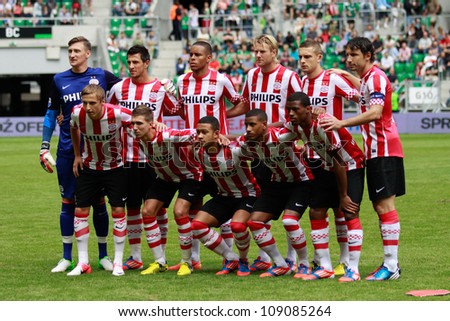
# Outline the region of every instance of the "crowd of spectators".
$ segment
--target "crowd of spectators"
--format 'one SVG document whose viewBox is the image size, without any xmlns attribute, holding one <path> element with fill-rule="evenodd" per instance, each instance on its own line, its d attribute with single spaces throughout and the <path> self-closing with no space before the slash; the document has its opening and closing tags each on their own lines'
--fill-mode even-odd
<svg viewBox="0 0 450 321">
<path fill-rule="evenodd" d="M 92 8 L 92 0 L 73 0 L 69 1 L 57 0 L 0 0 L 0 17 L 2 20 L 2 25 L 11 27 L 24 24 L 29 26 L 44 25 L 74 25 L 78 24 L 83 14 L 93 15 Z M 25 18 L 23 19 L 16 19 L 18 18 Z"/>
<path fill-rule="evenodd" d="M 127 16 L 136 16 L 136 17 L 148 15 L 149 13 L 151 2 L 151 0 L 129 0 L 125 1 L 121 0 L 115 0 L 112 6 L 112 15 L 120 17 Z"/>
<path fill-rule="evenodd" d="M 436 25 L 436 16 L 441 14 L 442 10 L 437 0 L 420 1 L 391 1 L 381 0 L 350 1 L 342 8 L 338 8 L 338 3 L 332 0 L 328 5 L 303 1 L 294 2 L 286 0 L 283 12 L 285 21 L 290 21 L 294 28 L 283 32 L 266 27 L 263 31 L 274 35 L 279 45 L 279 60 L 281 64 L 301 74 L 298 65 L 298 44 L 308 38 L 321 42 L 324 54 L 323 63 L 325 68 L 339 67 L 345 69 L 345 46 L 348 40 L 356 36 L 364 36 L 372 40 L 376 51 L 376 64 L 387 73 L 395 88 L 405 79 L 418 80 L 435 80 L 439 77 L 446 79 L 450 74 L 450 37 L 449 30 Z M 254 65 L 253 60 L 251 38 L 246 31 L 235 27 L 231 23 L 221 30 L 217 28 L 210 34 L 205 28 L 200 27 L 197 39 L 187 39 L 184 52 L 188 52 L 190 41 L 202 38 L 210 41 L 214 50 L 211 68 L 230 74 L 239 89 L 245 79 L 246 71 Z M 188 55 L 183 54 L 177 59 L 176 66 L 177 75 L 189 71 Z M 220 0 L 216 9 L 230 16 L 235 16 L 232 12 L 240 7 L 235 4 L 228 7 L 218 5 L 226 0 Z M 405 20 L 410 24 L 400 29 L 399 12 L 404 8 L 408 15 Z M 383 31 L 382 28 L 395 28 L 404 31 L 394 36 L 387 30 Z M 370 5 L 370 18 L 365 16 L 364 4 Z M 356 22 L 363 26 L 363 30 L 356 28 Z M 241 19 L 244 16 L 241 10 L 241 15 L 235 15 Z M 372 23 L 368 23 L 364 19 L 372 19 Z M 269 4 L 263 3 L 262 8 Z M 380 12 L 380 8 L 386 11 Z"/>
</svg>

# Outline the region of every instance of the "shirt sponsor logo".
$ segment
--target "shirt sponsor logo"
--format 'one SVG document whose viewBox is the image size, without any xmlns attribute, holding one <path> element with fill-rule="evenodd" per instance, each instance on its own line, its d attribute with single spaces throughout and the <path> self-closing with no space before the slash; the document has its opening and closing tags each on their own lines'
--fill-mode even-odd
<svg viewBox="0 0 450 321">
<path fill-rule="evenodd" d="M 280 94 L 275 94 L 257 93 L 252 93 L 250 96 L 250 100 L 253 102 L 264 102 L 277 103 L 281 103 L 282 99 Z"/>
<path fill-rule="evenodd" d="M 211 95 L 188 95 L 182 97 L 182 100 L 184 104 L 215 104 L 216 102 L 216 97 Z"/>
</svg>

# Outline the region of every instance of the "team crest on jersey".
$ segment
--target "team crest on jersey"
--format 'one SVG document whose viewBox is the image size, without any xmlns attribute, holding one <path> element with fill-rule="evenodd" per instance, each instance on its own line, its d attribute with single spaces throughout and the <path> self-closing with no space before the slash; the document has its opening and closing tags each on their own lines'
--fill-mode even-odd
<svg viewBox="0 0 450 321">
<path fill-rule="evenodd" d="M 327 93 L 329 91 L 329 87 L 327 86 L 321 86 L 320 88 L 320 92 L 323 93 Z"/>
<path fill-rule="evenodd" d="M 214 84 L 212 84 L 208 86 L 208 91 L 212 91 L 212 92 L 216 91 L 216 85 Z"/>
<path fill-rule="evenodd" d="M 153 101 L 157 99 L 157 94 L 153 92 L 151 94 L 150 92 L 149 99 Z"/>
<path fill-rule="evenodd" d="M 273 86 L 274 89 L 276 90 L 280 90 L 282 86 L 281 83 L 282 82 L 276 81 Z"/>
<path fill-rule="evenodd" d="M 99 80 L 95 78 L 93 78 L 89 80 L 89 84 L 99 85 Z"/>
<path fill-rule="evenodd" d="M 109 131 L 113 131 L 117 129 L 117 124 L 108 124 L 108 129 Z"/>
</svg>

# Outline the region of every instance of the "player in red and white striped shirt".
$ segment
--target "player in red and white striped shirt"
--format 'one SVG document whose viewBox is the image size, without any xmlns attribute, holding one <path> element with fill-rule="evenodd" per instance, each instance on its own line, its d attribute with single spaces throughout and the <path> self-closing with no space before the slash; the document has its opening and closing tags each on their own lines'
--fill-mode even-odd
<svg viewBox="0 0 450 321">
<path fill-rule="evenodd" d="M 350 39 L 346 47 L 347 63 L 350 69 L 360 75 L 360 79 L 345 71 L 335 70 L 351 81 L 360 90 L 360 114 L 345 120 L 331 119 L 322 120 L 322 125 L 326 130 L 361 125 L 366 160 L 367 182 L 369 193 L 369 197 L 379 218 L 384 252 L 384 260 L 380 267 L 370 274 L 366 279 L 372 281 L 392 280 L 400 277 L 400 270 L 398 262 L 398 243 L 400 232 L 400 226 L 398 214 L 395 207 L 395 197 L 405 194 L 405 183 L 402 146 L 395 122 L 392 115 L 392 103 L 391 99 L 392 91 L 391 85 L 384 72 L 374 65 L 375 58 L 373 45 L 369 39 L 361 37 Z"/>
<path fill-rule="evenodd" d="M 277 248 L 275 240 L 272 235 L 267 222 L 278 219 L 282 212 L 293 217 L 300 218 L 309 205 L 311 188 L 310 182 L 313 178 L 310 169 L 303 164 L 300 152 L 295 143 L 296 135 L 283 128 L 267 127 L 267 115 L 261 109 L 255 109 L 248 112 L 245 119 L 246 131 L 245 137 L 241 136 L 238 140 L 244 153 L 263 162 L 272 171 L 272 179 L 262 190 L 261 196 L 255 203 L 248 225 L 258 246 L 268 254 L 275 264 L 267 272 L 260 275 L 260 277 L 273 277 L 291 273 L 293 263 L 283 258 Z M 299 263 L 307 269 L 309 265 L 306 253 L 299 255 Z M 306 252 L 306 247 L 302 248 Z"/>
<path fill-rule="evenodd" d="M 264 34 L 255 38 L 253 43 L 257 67 L 250 70 L 247 75 L 243 91 L 243 102 L 235 107 L 227 111 L 227 117 L 231 118 L 244 114 L 250 110 L 259 109 L 265 111 L 268 116 L 268 122 L 270 126 L 281 127 L 288 118 L 285 109 L 284 109 L 287 97 L 294 92 L 301 91 L 301 82 L 299 76 L 294 72 L 286 68 L 279 63 L 277 59 L 278 55 L 278 44 L 274 37 Z M 252 164 L 252 171 L 257 179 L 259 185 L 264 189 L 264 185 L 270 181 L 271 172 L 261 163 L 259 167 Z M 264 270 L 270 267 L 270 258 L 264 251 L 260 250 L 257 258 L 251 266 L 251 270 Z M 286 258 L 295 263 L 295 252 L 291 246 L 288 246 Z"/>
<path fill-rule="evenodd" d="M 298 75 L 293 71 L 284 67 L 277 61 L 278 53 L 278 45 L 275 39 L 269 35 L 261 35 L 254 39 L 254 51 L 256 59 L 256 67 L 248 71 L 242 94 L 243 103 L 227 111 L 227 117 L 230 118 L 241 115 L 252 109 L 262 109 L 268 116 L 268 121 L 271 126 L 281 127 L 288 117 L 284 108 L 288 96 L 293 93 L 302 90 L 301 81 Z"/>
<path fill-rule="evenodd" d="M 210 69 L 209 64 L 212 58 L 212 49 L 210 43 L 203 41 L 197 41 L 191 46 L 189 64 L 192 71 L 178 77 L 177 83 L 178 89 L 178 96 L 183 110 L 187 128 L 195 129 L 199 119 L 205 116 L 213 116 L 219 120 L 222 134 L 228 134 L 226 119 L 226 99 L 234 105 L 238 104 L 241 98 L 229 76 Z"/>
<path fill-rule="evenodd" d="M 237 269 L 237 276 L 248 276 L 250 272 L 248 264 L 248 253 L 250 245 L 250 235 L 247 228 L 247 224 L 253 204 L 260 193 L 260 189 L 250 170 L 247 162 L 249 158 L 243 155 L 240 148 L 236 144 L 225 146 L 219 144 L 220 125 L 217 119 L 211 116 L 205 116 L 198 121 L 197 128 L 197 137 L 202 147 L 195 150 L 195 154 L 203 169 L 215 182 L 219 188 L 219 193 L 211 198 L 201 209 L 192 222 L 194 236 L 202 241 L 206 247 L 223 257 L 225 261 L 222 269 L 216 275 L 223 275 L 228 274 Z M 230 225 L 239 254 L 235 254 L 218 233 L 210 228 L 219 226 L 231 219 Z"/>
<path fill-rule="evenodd" d="M 341 120 L 343 118 L 344 99 L 359 102 L 359 95 L 357 89 L 345 78 L 337 74 L 326 71 L 321 67 L 321 63 L 323 56 L 320 44 L 313 40 L 308 39 L 301 43 L 298 50 L 299 54 L 300 67 L 305 75 L 302 79 L 303 92 L 307 93 L 310 98 L 311 105 L 313 108 L 313 114 L 316 115 L 326 112 Z M 343 275 L 345 272 L 344 268 L 349 260 L 347 231 L 344 214 L 339 208 L 335 208 L 334 211 L 335 224 L 337 240 L 340 248 L 340 254 L 339 263 L 334 269 L 335 275 Z M 307 155 L 312 167 L 318 166 L 312 163 L 320 162 L 320 157 L 310 148 L 306 145 Z"/>
<path fill-rule="evenodd" d="M 181 111 L 186 123 L 184 127 L 195 129 L 200 118 L 207 116 L 213 116 L 220 121 L 221 134 L 228 134 L 228 130 L 226 120 L 226 99 L 234 105 L 241 102 L 241 96 L 236 90 L 234 84 L 229 76 L 210 69 L 209 64 L 212 60 L 212 55 L 213 51 L 211 45 L 205 41 L 197 41 L 190 47 L 190 54 L 189 63 L 191 71 L 178 77 L 177 83 L 178 89 L 178 97 L 182 107 Z M 232 247 L 233 237 L 230 225 L 226 223 L 221 227 L 221 232 L 227 243 Z M 200 243 L 195 240 L 193 247 L 193 261 L 200 261 Z M 192 208 L 190 216 L 192 219 L 198 211 Z"/>
<path fill-rule="evenodd" d="M 148 70 L 151 58 L 148 49 L 141 45 L 134 45 L 127 52 L 128 69 L 131 76 L 114 85 L 110 91 L 107 101 L 131 110 L 143 104 L 153 111 L 155 120 L 162 122 L 163 112 L 172 112 L 175 108 L 177 103 L 175 98 L 167 93 L 158 79 L 149 75 Z M 145 198 L 145 194 L 150 185 L 156 178 L 156 174 L 148 163 L 145 155 L 139 147 L 139 141 L 124 132 L 123 137 L 124 143 L 123 155 L 125 163 L 126 180 L 128 195 L 126 204 L 127 210 L 127 231 L 130 248 L 130 256 L 124 264 L 124 269 L 141 269 L 143 265 L 141 255 L 142 216 L 141 207 Z M 162 245 L 165 249 L 168 231 L 168 217 L 165 207 L 157 214 L 157 220 L 161 231 Z"/>
<path fill-rule="evenodd" d="M 92 84 L 85 87 L 81 92 L 82 106 L 75 106 L 71 115 L 71 135 L 75 157 L 73 168 L 74 174 L 77 178 L 76 191 L 76 202 L 74 226 L 78 249 L 79 262 L 75 269 L 68 273 L 70 277 L 92 272 L 89 264 L 88 247 L 89 229 L 88 218 L 93 195 L 97 195 L 104 189 L 107 194 L 112 210 L 115 250 L 113 275 L 118 276 L 125 275 L 122 266 L 124 246 L 126 235 L 126 223 L 124 207 L 126 198 L 126 189 L 122 183 L 124 179 L 123 163 L 121 154 L 122 150 L 122 143 L 121 136 L 123 127 L 129 127 L 131 123 L 131 114 L 129 110 L 105 103 L 105 93 L 101 86 Z M 82 156 L 78 146 L 80 146 L 81 134 L 84 141 Z"/>
<path fill-rule="evenodd" d="M 311 229 L 311 236 L 315 250 L 315 262 L 318 266 L 309 274 L 297 276 L 305 280 L 313 280 L 334 277 L 328 245 L 329 239 L 329 230 L 326 212 L 330 208 L 341 208 L 345 214 L 345 219 L 348 230 L 349 246 L 349 258 L 345 266 L 345 275 L 338 280 L 342 282 L 351 282 L 361 280 L 358 267 L 362 243 L 363 233 L 359 217 L 359 206 L 361 202 L 364 188 L 364 156 L 348 130 L 344 128 L 338 130 L 326 131 L 320 126 L 320 120 L 333 116 L 328 114 L 313 115 L 309 97 L 306 93 L 299 92 L 289 96 L 286 108 L 289 112 L 290 122 L 285 124 L 286 128 L 295 133 L 304 143 L 318 154 L 324 162 L 324 166 L 312 169 L 314 176 L 313 189 L 310 207 Z M 291 227 L 288 233 L 293 240 L 296 236 Z"/>
<path fill-rule="evenodd" d="M 164 252 L 161 246 L 161 235 L 159 227 L 156 221 L 156 213 L 163 207 L 168 207 L 177 191 L 178 193 L 174 206 L 174 215 L 178 228 L 178 238 L 182 254 L 181 263 L 177 272 L 178 276 L 190 275 L 193 269 L 191 264 L 192 232 L 189 217 L 189 210 L 192 204 L 196 203 L 201 196 L 201 192 L 203 173 L 198 162 L 194 159 L 191 149 L 191 144 L 195 137 L 195 130 L 182 130 L 166 129 L 159 133 L 155 128 L 151 110 L 142 105 L 132 111 L 132 119 L 133 129 L 150 163 L 158 176 L 147 191 L 143 211 L 143 219 L 147 242 L 152 251 L 156 261 L 150 264 L 148 268 L 140 273 L 144 275 L 168 271 Z"/>
</svg>

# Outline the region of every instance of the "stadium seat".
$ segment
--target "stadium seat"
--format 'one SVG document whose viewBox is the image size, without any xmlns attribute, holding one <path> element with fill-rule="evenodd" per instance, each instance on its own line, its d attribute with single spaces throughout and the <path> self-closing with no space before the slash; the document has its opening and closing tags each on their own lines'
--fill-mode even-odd
<svg viewBox="0 0 450 321">
<path fill-rule="evenodd" d="M 120 69 L 120 63 L 118 59 L 116 59 L 110 58 L 111 62 L 111 65 L 113 70 L 116 69 Z"/>
<path fill-rule="evenodd" d="M 111 60 L 111 61 L 116 60 L 118 60 L 118 55 L 117 53 L 113 51 L 109 51 L 108 54 L 109 52 L 109 56 Z"/>
<path fill-rule="evenodd" d="M 399 83 L 404 82 L 402 81 L 407 80 L 408 76 L 407 78 L 407 73 L 406 75 L 403 71 L 402 73 L 397 74 L 397 78 Z"/>
<path fill-rule="evenodd" d="M 116 77 L 120 77 L 120 68 L 118 67 L 114 67 L 112 68 L 112 72 Z"/>
<path fill-rule="evenodd" d="M 63 5 L 69 10 L 71 10 L 72 4 L 73 1 L 71 0 L 64 0 L 62 1 L 62 5 Z"/>
<path fill-rule="evenodd" d="M 416 78 L 416 76 L 414 72 L 410 72 L 406 74 L 408 79 L 413 80 L 417 79 Z"/>
<path fill-rule="evenodd" d="M 416 64 L 419 62 L 423 62 L 425 55 L 426 54 L 420 53 L 415 53 L 413 54 L 412 55 L 412 62 Z"/>
<path fill-rule="evenodd" d="M 113 18 L 115 19 L 111 19 L 110 24 L 110 33 L 117 37 L 119 33 L 121 28 L 122 21 L 121 19 Z"/>
<path fill-rule="evenodd" d="M 14 21 L 14 25 L 18 27 L 26 26 L 24 25 L 26 24 L 25 20 L 21 19 L 17 19 L 15 20 Z"/>
<path fill-rule="evenodd" d="M 125 35 L 129 38 L 132 37 L 132 36 L 134 32 L 134 27 L 136 20 L 133 18 L 126 18 L 128 19 L 124 19 L 124 31 Z"/>
<path fill-rule="evenodd" d="M 120 50 L 119 57 L 121 62 L 125 65 L 129 64 L 127 62 L 127 52 L 122 50 L 121 52 Z"/>
<path fill-rule="evenodd" d="M 399 75 L 399 74 L 404 72 L 405 70 L 405 63 L 401 62 L 395 62 L 394 65 L 394 69 L 396 74 Z"/>
<path fill-rule="evenodd" d="M 417 64 L 412 62 L 410 63 L 406 63 L 404 67 L 404 71 L 407 73 L 414 73 L 415 71 L 416 65 Z"/>
</svg>

